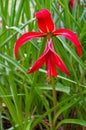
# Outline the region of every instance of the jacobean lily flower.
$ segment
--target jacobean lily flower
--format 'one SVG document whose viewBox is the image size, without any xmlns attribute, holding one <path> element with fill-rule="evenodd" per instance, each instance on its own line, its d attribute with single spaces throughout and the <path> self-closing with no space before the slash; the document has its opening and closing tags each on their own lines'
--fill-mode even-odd
<svg viewBox="0 0 86 130">
<path fill-rule="evenodd" d="M 35 71 L 41 67 L 44 63 L 46 63 L 47 73 L 48 75 L 55 76 L 57 75 L 56 66 L 57 65 L 60 70 L 61 70 L 68 75 L 69 75 L 69 73 L 66 67 L 61 59 L 56 53 L 54 50 L 53 43 L 52 44 L 52 39 L 47 39 L 46 47 L 43 53 L 38 59 L 34 65 L 32 67 L 27 73 L 31 73 Z"/>
<path fill-rule="evenodd" d="M 28 73 L 28 74 L 33 72 L 37 70 L 41 67 L 42 67 L 43 64 L 46 63 L 47 72 L 48 76 L 53 76 L 53 77 L 57 75 L 56 67 L 57 65 L 59 69 L 68 75 L 70 74 L 67 69 L 60 57 L 58 56 L 54 50 L 53 44 L 52 41 L 52 37 L 55 36 L 62 36 L 70 40 L 74 45 L 75 46 L 79 56 L 83 55 L 82 54 L 82 51 L 80 43 L 76 35 L 71 31 L 67 29 L 63 28 L 56 30 L 55 29 L 54 23 L 52 19 L 51 14 L 48 10 L 44 9 L 42 9 L 42 10 L 36 13 L 36 18 L 38 22 L 38 27 L 40 31 L 41 32 L 28 32 L 24 34 L 21 36 L 20 37 L 17 41 L 14 47 L 14 53 L 16 58 L 18 58 L 18 51 L 21 46 L 26 42 L 34 38 L 48 37 L 47 38 L 47 40 L 45 49 L 43 53 L 34 64 L 27 73 Z"/>
<path fill-rule="evenodd" d="M 73 9 L 74 5 L 75 0 L 74 2 L 74 0 L 70 0 L 69 3 L 70 8 Z M 80 0 L 78 0 L 78 4 L 80 4 Z"/>
<path fill-rule="evenodd" d="M 74 0 L 70 0 L 69 5 L 71 9 L 74 7 Z"/>
</svg>

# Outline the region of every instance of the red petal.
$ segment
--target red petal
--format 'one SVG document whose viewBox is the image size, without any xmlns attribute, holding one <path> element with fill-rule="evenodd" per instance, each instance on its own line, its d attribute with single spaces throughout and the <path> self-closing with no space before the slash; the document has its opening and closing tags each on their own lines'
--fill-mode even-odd
<svg viewBox="0 0 86 130">
<path fill-rule="evenodd" d="M 66 29 L 62 28 L 64 29 L 59 29 L 53 32 L 53 35 L 58 36 L 63 36 L 67 38 L 72 42 L 73 42 L 74 46 L 75 46 L 79 56 L 83 55 L 82 54 L 82 49 L 79 41 L 77 36 L 71 31 L 67 29 Z"/>
<path fill-rule="evenodd" d="M 70 0 L 69 5 L 71 9 L 74 7 L 74 0 Z"/>
<path fill-rule="evenodd" d="M 49 51 L 46 57 L 46 65 L 48 72 L 47 71 L 48 76 L 53 76 L 53 77 L 57 76 L 58 73 L 56 71 L 55 60 L 51 51 Z"/>
<path fill-rule="evenodd" d="M 45 32 L 50 32 L 54 31 L 54 23 L 52 19 L 51 14 L 48 10 L 44 9 L 42 9 L 42 10 L 36 13 L 36 17 L 38 21 L 38 26 L 41 31 L 47 33 Z"/>
<path fill-rule="evenodd" d="M 29 74 L 39 69 L 40 68 L 41 68 L 45 61 L 45 58 L 43 54 L 42 56 L 38 58 L 38 59 L 33 65 L 29 71 L 26 73 Z"/>
<path fill-rule="evenodd" d="M 43 53 L 37 60 L 33 65 L 29 71 L 27 72 L 28 74 L 33 72 L 37 70 L 42 67 L 42 66 L 46 60 L 46 54 L 47 54 L 49 50 L 47 46 L 46 47 Z"/>
<path fill-rule="evenodd" d="M 59 69 L 65 73 L 65 74 L 70 75 L 70 74 L 65 65 L 59 56 L 54 52 L 54 58 L 55 56 L 54 60 L 55 58 L 55 62 Z"/>
<path fill-rule="evenodd" d="M 53 63 L 53 65 L 52 66 L 56 64 L 60 70 L 67 74 L 67 75 L 71 75 L 70 74 L 67 69 L 65 65 L 61 59 L 56 53 L 54 50 L 53 43 L 52 44 L 52 40 L 51 38 L 48 42 L 48 46 L 52 55 L 51 61 L 50 64 Z"/>
<path fill-rule="evenodd" d="M 18 53 L 17 55 L 18 51 L 18 50 L 21 46 L 22 45 L 29 40 L 33 39 L 34 38 L 39 38 L 44 36 L 47 35 L 39 32 L 28 32 L 26 33 L 21 36 L 20 37 L 16 42 L 15 46 L 14 47 L 14 54 L 17 59 L 18 57 Z"/>
</svg>

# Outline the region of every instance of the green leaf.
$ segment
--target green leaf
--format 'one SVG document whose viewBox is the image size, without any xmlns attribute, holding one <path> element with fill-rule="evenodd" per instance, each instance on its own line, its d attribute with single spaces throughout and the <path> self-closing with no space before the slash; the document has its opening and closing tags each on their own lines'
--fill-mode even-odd
<svg viewBox="0 0 86 130">
<path fill-rule="evenodd" d="M 26 128 L 26 130 L 31 130 L 31 126 L 33 121 L 31 118 L 29 121 L 28 119 L 28 124 Z"/>
<path fill-rule="evenodd" d="M 68 94 L 70 93 L 70 87 L 66 86 L 62 85 L 64 84 L 58 83 L 56 85 L 56 90 L 62 92 L 64 92 Z"/>
<path fill-rule="evenodd" d="M 70 87 L 66 86 L 62 85 L 64 84 L 58 83 L 57 83 L 55 87 L 56 91 L 64 92 L 65 93 L 69 94 L 70 92 Z M 52 86 L 50 85 L 45 85 L 45 86 L 41 84 L 36 84 L 36 87 L 37 85 L 40 89 L 45 90 L 51 91 L 52 90 Z"/>
<path fill-rule="evenodd" d="M 61 126 L 64 124 L 73 124 L 80 125 L 86 127 L 86 121 L 85 120 L 75 119 L 65 119 L 63 120 L 59 123 L 58 124 L 56 128 L 56 130 Z"/>
<path fill-rule="evenodd" d="M 65 41 L 64 38 L 60 37 L 57 38 L 60 40 L 64 47 L 72 56 L 85 70 L 86 68 L 81 59 L 79 59 L 81 58 L 77 56 L 77 55 L 70 47 Z"/>
</svg>

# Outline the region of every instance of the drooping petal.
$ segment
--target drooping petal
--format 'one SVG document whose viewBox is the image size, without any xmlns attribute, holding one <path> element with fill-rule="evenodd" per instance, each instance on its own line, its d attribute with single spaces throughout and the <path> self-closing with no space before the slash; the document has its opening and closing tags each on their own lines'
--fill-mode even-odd
<svg viewBox="0 0 86 130">
<path fill-rule="evenodd" d="M 40 68 L 41 68 L 45 61 L 45 56 L 43 54 L 42 56 L 38 58 L 36 62 L 35 62 L 31 68 L 27 73 L 28 74 L 29 74 L 39 69 Z"/>
<path fill-rule="evenodd" d="M 72 10 L 74 6 L 74 0 L 70 0 L 69 2 L 69 6 Z"/>
<path fill-rule="evenodd" d="M 72 10 L 74 8 L 74 4 L 75 0 L 70 0 L 69 2 L 69 6 Z M 80 2 L 82 1 L 78 0 L 78 4 L 80 4 Z"/>
<path fill-rule="evenodd" d="M 54 23 L 52 19 L 51 14 L 47 9 L 42 9 L 42 10 L 36 13 L 36 17 L 38 21 L 38 26 L 41 31 L 47 33 L 45 32 L 50 32 L 54 31 Z"/>
<path fill-rule="evenodd" d="M 53 32 L 53 35 L 56 36 L 63 36 L 70 40 L 72 43 L 73 41 L 74 46 L 75 46 L 79 56 L 83 55 L 82 54 L 82 49 L 79 41 L 77 36 L 76 35 L 76 34 L 71 31 L 67 29 L 61 28 L 63 29 L 59 29 Z"/>
<path fill-rule="evenodd" d="M 48 43 L 48 47 L 52 54 L 52 63 L 58 66 L 59 69 L 68 75 L 70 75 L 70 74 L 62 60 L 57 54 L 54 50 L 53 43 L 52 44 L 52 39 L 50 39 Z"/>
<path fill-rule="evenodd" d="M 55 63 L 59 69 L 65 73 L 65 74 L 70 75 L 70 74 L 62 60 L 54 51 L 54 58 L 55 56 L 54 60 L 55 58 Z"/>
<path fill-rule="evenodd" d="M 53 76 L 53 77 L 57 76 L 58 72 L 57 74 L 55 63 L 55 60 L 53 56 L 51 51 L 49 51 L 46 57 L 46 62 L 47 72 L 48 76 Z"/>
<path fill-rule="evenodd" d="M 14 48 L 14 54 L 17 59 L 18 57 L 18 51 L 21 46 L 26 42 L 34 38 L 40 38 L 46 35 L 46 34 L 38 32 L 28 32 L 26 33 L 21 36 L 20 37 L 16 42 Z"/>
<path fill-rule="evenodd" d="M 37 60 L 33 65 L 29 71 L 27 72 L 28 74 L 33 72 L 37 70 L 42 67 L 42 66 L 46 60 L 46 54 L 47 54 L 49 50 L 46 44 L 46 47 L 43 53 Z"/>
</svg>

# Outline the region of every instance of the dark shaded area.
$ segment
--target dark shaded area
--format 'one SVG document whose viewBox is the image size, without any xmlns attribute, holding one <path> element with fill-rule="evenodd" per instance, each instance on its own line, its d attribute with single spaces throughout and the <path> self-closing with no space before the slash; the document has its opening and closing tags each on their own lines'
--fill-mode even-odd
<svg viewBox="0 0 86 130">
<path fill-rule="evenodd" d="M 11 123 L 7 120 L 6 119 L 2 119 L 2 125 L 4 130 L 6 130 L 11 127 Z"/>
</svg>

